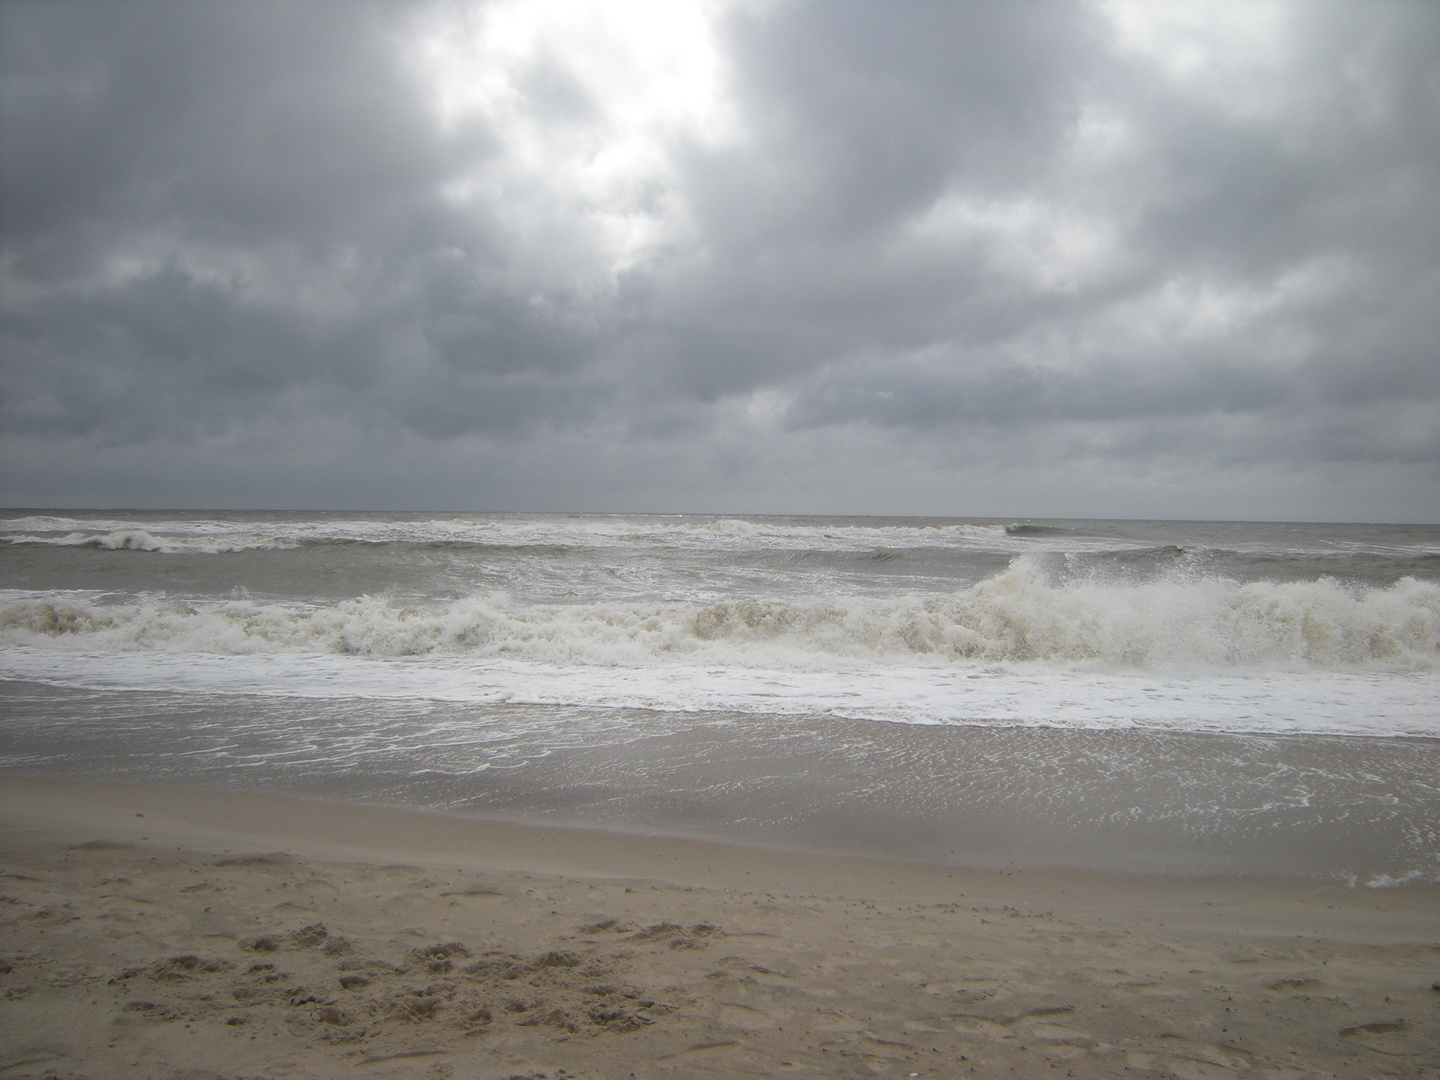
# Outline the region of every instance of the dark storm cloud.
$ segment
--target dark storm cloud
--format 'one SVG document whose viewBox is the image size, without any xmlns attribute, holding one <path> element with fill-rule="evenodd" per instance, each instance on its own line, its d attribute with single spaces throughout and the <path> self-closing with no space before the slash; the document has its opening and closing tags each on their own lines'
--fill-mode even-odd
<svg viewBox="0 0 1440 1080">
<path fill-rule="evenodd" d="M 1076 86 L 1090 42 L 1081 10 L 1068 4 L 910 4 L 900 16 L 888 5 L 792 5 L 766 18 L 736 19 L 729 38 L 740 68 L 740 98 L 759 146 L 732 163 L 707 161 L 717 178 L 693 177 L 716 240 L 749 255 L 806 241 L 835 245 L 882 230 L 929 204 L 957 172 L 997 189 L 1028 182 L 1074 115 Z"/>
<path fill-rule="evenodd" d="M 504 266 L 483 216 L 457 214 L 437 196 L 437 186 L 454 171 L 494 152 L 485 131 L 474 126 L 441 138 L 394 54 L 394 23 L 406 13 L 400 6 L 250 4 L 216 5 L 115 4 L 6 6 L 4 248 L 17 295 L 28 298 L 5 319 L 4 415 L 9 429 L 93 435 L 107 442 L 219 430 L 247 421 L 293 388 L 323 389 L 319 404 L 373 421 L 377 412 L 432 436 L 480 427 L 510 431 L 547 407 L 532 378 L 495 377 L 574 367 L 591 346 L 477 279 Z M 455 251 L 477 253 L 457 269 Z"/>
<path fill-rule="evenodd" d="M 192 446 L 245 445 L 273 484 L 230 463 L 217 502 L 352 499 L 376 476 L 376 503 L 563 506 L 583 490 L 603 505 L 953 511 L 946 477 L 994 475 L 1031 500 L 1112 474 L 1130 479 L 1096 496 L 1094 513 L 1173 512 L 1185 504 L 1122 494 L 1135 477 L 1223 492 L 1234 481 L 1252 486 L 1210 512 L 1239 513 L 1302 489 L 1288 512 L 1320 517 L 1380 513 L 1436 517 L 1440 447 L 1440 10 L 1427 3 L 1216 5 L 1186 23 L 1183 8 L 1067 3 L 775 3 L 732 7 L 717 22 L 727 123 L 634 123 L 605 99 L 634 74 L 624 63 L 600 79 L 565 41 L 543 39 L 524 56 L 463 52 L 493 6 L 479 3 L 0 3 L 0 439 L 11 438 L 2 491 L 11 502 L 84 501 L 74 465 L 98 448 L 134 447 L 135 474 L 110 481 L 113 502 L 194 499 Z M 469 57 L 440 99 L 432 41 Z M 1346 493 L 1357 483 L 1394 492 L 1383 504 Z M 398 461 L 429 462 L 421 481 Z"/>
<path fill-rule="evenodd" d="M 164 229 L 167 240 L 203 240 L 252 248 L 274 241 L 320 245 L 346 238 L 375 239 L 402 225 L 451 151 L 426 138 L 413 95 L 399 83 L 377 8 L 362 5 L 251 3 L 211 5 L 124 2 L 113 4 L 8 4 L 5 8 L 5 202 L 7 247 L 43 275 L 46 253 L 94 259 L 149 229 Z"/>
<path fill-rule="evenodd" d="M 792 425 L 854 421 L 924 430 L 974 424 L 1011 430 L 1065 420 L 1127 420 L 1165 427 L 1175 415 L 1252 414 L 1267 416 L 1288 433 L 1283 458 L 1428 461 L 1433 482 L 1437 425 L 1436 278 L 1440 51 L 1435 12 L 1417 4 L 1364 9 L 1306 7 L 1281 75 L 1296 85 L 1223 86 L 1241 100 L 1232 104 L 1168 84 L 1139 60 L 1101 55 L 1092 27 L 1064 26 L 1065 51 L 1041 33 L 1008 36 L 992 25 L 982 37 L 1023 76 L 1010 85 L 993 77 L 998 98 L 930 89 L 929 134 L 960 132 L 940 145 L 952 151 L 920 155 L 921 138 L 904 141 L 926 163 L 845 212 L 866 225 L 871 242 L 836 243 L 844 228 L 823 229 L 815 250 L 768 251 L 767 303 L 806 314 L 817 291 L 836 306 L 818 312 L 810 349 L 790 343 L 776 366 L 821 361 L 792 387 Z M 1098 215 L 1114 230 L 1113 250 L 1064 289 L 1045 292 L 1005 270 L 1014 247 L 963 237 L 954 264 L 935 251 L 897 250 L 895 236 L 915 207 L 949 189 L 976 201 L 1017 198 Z M 1133 149 L 1111 167 L 1089 176 L 1066 161 L 1066 133 L 1086 104 L 1120 118 Z M 924 48 L 910 47 L 893 58 L 843 64 L 849 99 L 927 86 Z M 1314 406 L 1384 399 L 1413 412 L 1419 401 L 1431 410 L 1401 439 L 1372 410 L 1350 424 Z M 863 109 L 835 105 L 827 113 L 863 147 L 870 130 Z M 950 27 L 927 27 L 932 41 L 965 41 L 965 12 L 949 6 Z M 790 168 L 807 176 L 849 176 L 832 162 L 793 158 Z M 797 79 L 791 90 L 815 110 L 828 89 L 823 80 Z M 1212 327 L 1187 326 L 1187 311 L 1217 304 Z M 992 109 L 1007 121 L 989 127 L 971 119 Z M 1250 448 L 1258 461 L 1276 450 L 1264 439 Z M 1201 436 L 1191 450 L 1205 456 L 1216 440 Z M 1022 23 L 1032 9 L 1012 4 L 1008 9 Z M 1010 87 L 1026 90 L 1019 108 Z"/>
</svg>

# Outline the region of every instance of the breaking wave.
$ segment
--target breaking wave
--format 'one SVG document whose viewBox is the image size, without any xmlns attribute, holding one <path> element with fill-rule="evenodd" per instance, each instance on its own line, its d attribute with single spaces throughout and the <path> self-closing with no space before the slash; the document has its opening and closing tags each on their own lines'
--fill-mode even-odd
<svg viewBox="0 0 1440 1080">
<path fill-rule="evenodd" d="M 101 533 L 75 531 L 56 536 L 18 534 L 4 537 L 5 541 L 13 545 L 33 544 L 60 547 L 89 548 L 108 551 L 139 551 L 167 554 L 216 554 L 250 550 L 289 550 L 300 546 L 297 540 L 281 537 L 189 537 L 157 536 L 144 529 L 124 529 Z"/>
<path fill-rule="evenodd" d="M 1019 559 L 1010 569 L 966 589 L 941 595 L 813 601 L 756 598 L 714 603 L 652 602 L 526 603 L 499 592 L 434 603 L 405 605 L 370 595 L 330 605 L 240 600 L 178 603 L 164 598 L 110 604 L 101 594 L 0 592 L 0 643 L 106 651 L 163 650 L 242 655 L 277 651 L 394 657 L 432 654 L 597 665 L 650 665 L 672 658 L 754 667 L 818 669 L 856 665 L 932 665 L 1009 662 L 1119 670 L 1336 669 L 1431 672 L 1440 660 L 1440 585 L 1406 578 L 1381 589 L 1321 581 L 1240 583 L 1219 579 L 1149 581 L 1142 584 L 1052 583 L 1035 564 Z"/>
<path fill-rule="evenodd" d="M 537 547 L 622 548 L 657 545 L 676 550 L 768 549 L 786 551 L 821 550 L 850 551 L 881 547 L 937 548 L 1006 542 L 1009 537 L 1004 526 L 974 523 L 808 523 L 778 520 L 666 518 L 656 517 L 567 518 L 559 515 L 540 518 L 491 516 L 423 519 L 372 517 L 342 517 L 256 522 L 230 519 L 140 520 L 33 515 L 0 521 L 0 543 L 165 554 L 222 554 L 250 550 L 288 550 L 312 545 L 381 544 L 532 549 Z"/>
</svg>

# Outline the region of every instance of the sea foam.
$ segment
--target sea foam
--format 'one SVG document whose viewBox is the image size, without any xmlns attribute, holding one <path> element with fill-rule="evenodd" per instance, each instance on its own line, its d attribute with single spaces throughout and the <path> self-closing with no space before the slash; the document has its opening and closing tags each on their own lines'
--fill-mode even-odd
<svg viewBox="0 0 1440 1080">
<path fill-rule="evenodd" d="M 679 659 L 752 667 L 816 670 L 859 664 L 936 666 L 1017 663 L 1100 671 L 1366 670 L 1398 672 L 1434 670 L 1440 657 L 1440 585 L 1407 577 L 1385 588 L 1348 585 L 1333 581 L 1239 583 L 1217 578 L 1165 579 L 1128 583 L 1081 580 L 1058 583 L 1024 557 L 1002 573 L 948 594 L 806 600 L 759 597 L 712 602 L 635 602 L 533 603 L 497 591 L 444 601 L 404 604 L 376 595 L 329 603 L 143 599 L 112 603 L 99 593 L 0 592 L 0 640 L 7 644 L 109 651 L 153 650 L 243 655 L 273 651 L 390 657 L 444 655 L 598 665 L 647 665 Z"/>
<path fill-rule="evenodd" d="M 624 516 L 568 517 L 497 516 L 413 518 L 327 516 L 261 520 L 195 517 L 182 519 L 82 517 L 31 515 L 0 520 L 0 544 L 148 551 L 159 554 L 222 554 L 245 550 L 287 550 L 306 545 L 353 544 L 470 545 L 481 547 L 574 547 L 592 549 L 664 548 L 670 550 L 865 550 L 886 546 L 927 549 L 981 543 L 1022 550 L 1003 525 L 975 523 L 891 524 L 816 524 L 733 518 L 630 517 Z"/>
</svg>

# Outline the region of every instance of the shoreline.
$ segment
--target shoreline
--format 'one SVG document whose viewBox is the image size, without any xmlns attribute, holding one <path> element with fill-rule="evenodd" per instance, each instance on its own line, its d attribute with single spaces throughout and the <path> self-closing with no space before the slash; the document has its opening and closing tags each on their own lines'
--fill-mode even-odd
<svg viewBox="0 0 1440 1080">
<path fill-rule="evenodd" d="M 0 1032 L 5 1076 L 339 1076 L 356 1072 L 397 1077 L 653 1077 L 702 1075 L 929 1076 L 968 1075 L 1173 1076 L 1427 1076 L 1439 1066 L 1440 886 L 1356 887 L 1304 878 L 1170 877 L 1073 870 L 987 870 L 632 834 L 515 824 L 256 793 L 0 775 L 5 944 Z"/>
<path fill-rule="evenodd" d="M 1440 771 L 1440 739 L 1287 734 L 1284 738 L 1141 730 L 1107 731 L 895 724 L 827 716 L 786 718 L 762 714 L 665 714 L 561 707 L 277 698 L 132 691 L 92 692 L 0 681 L 0 711 L 5 717 L 5 767 L 31 776 L 84 777 L 227 790 L 234 786 L 377 806 L 399 806 L 499 820 L 701 838 L 833 853 L 861 853 L 968 867 L 1092 868 L 1127 873 L 1300 875 L 1359 881 L 1440 880 L 1440 814 L 1433 779 Z"/>
<path fill-rule="evenodd" d="M 656 874 L 655 881 L 678 887 L 729 887 L 737 868 L 765 867 L 775 888 L 841 891 L 841 883 L 877 885 L 903 879 L 903 887 L 932 902 L 943 901 L 961 878 L 973 888 L 992 879 L 1008 888 L 1079 888 L 1083 882 L 1100 891 L 1142 896 L 1150 886 L 1166 894 L 1173 888 L 1241 885 L 1246 882 L 1281 891 L 1331 887 L 1379 895 L 1412 889 L 1433 889 L 1440 897 L 1440 882 L 1391 879 L 1377 883 L 1322 874 L 1223 872 L 1134 871 L 1087 867 L 951 863 L 858 850 L 833 849 L 614 826 L 588 826 L 364 802 L 278 790 L 215 788 L 176 783 L 0 773 L 0 830 L 60 838 L 95 832 L 101 842 L 216 850 L 223 853 L 268 846 L 300 858 L 333 862 L 407 859 L 417 865 L 617 880 Z"/>
</svg>

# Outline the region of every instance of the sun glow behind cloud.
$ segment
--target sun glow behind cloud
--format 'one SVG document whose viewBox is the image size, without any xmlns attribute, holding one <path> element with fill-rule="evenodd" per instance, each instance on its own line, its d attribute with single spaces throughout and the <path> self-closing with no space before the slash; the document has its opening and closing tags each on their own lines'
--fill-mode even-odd
<svg viewBox="0 0 1440 1080">
<path fill-rule="evenodd" d="M 738 120 L 729 100 L 725 59 L 717 39 L 717 22 L 728 6 L 715 0 L 628 0 L 622 3 L 597 3 L 586 0 L 507 0 L 489 4 L 455 3 L 436 9 L 418 28 L 410 48 L 414 68 L 429 95 L 438 125 L 456 137 L 473 124 L 484 125 L 497 147 L 477 168 L 450 180 L 444 191 L 454 203 L 504 204 L 508 227 L 533 237 L 552 224 L 586 222 L 610 273 L 621 271 L 658 247 L 674 243 L 686 232 L 686 210 L 677 191 L 675 155 L 686 146 L 717 147 L 739 138 Z"/>
<path fill-rule="evenodd" d="M 1287 43 L 1293 38 L 1286 23 L 1295 15 L 1292 5 L 1276 0 L 1174 0 L 1160 4 L 1147 0 L 1101 0 L 1097 7 L 1109 23 L 1118 49 L 1151 63 L 1173 83 L 1238 115 L 1268 120 L 1288 98 L 1284 76 Z"/>
</svg>

